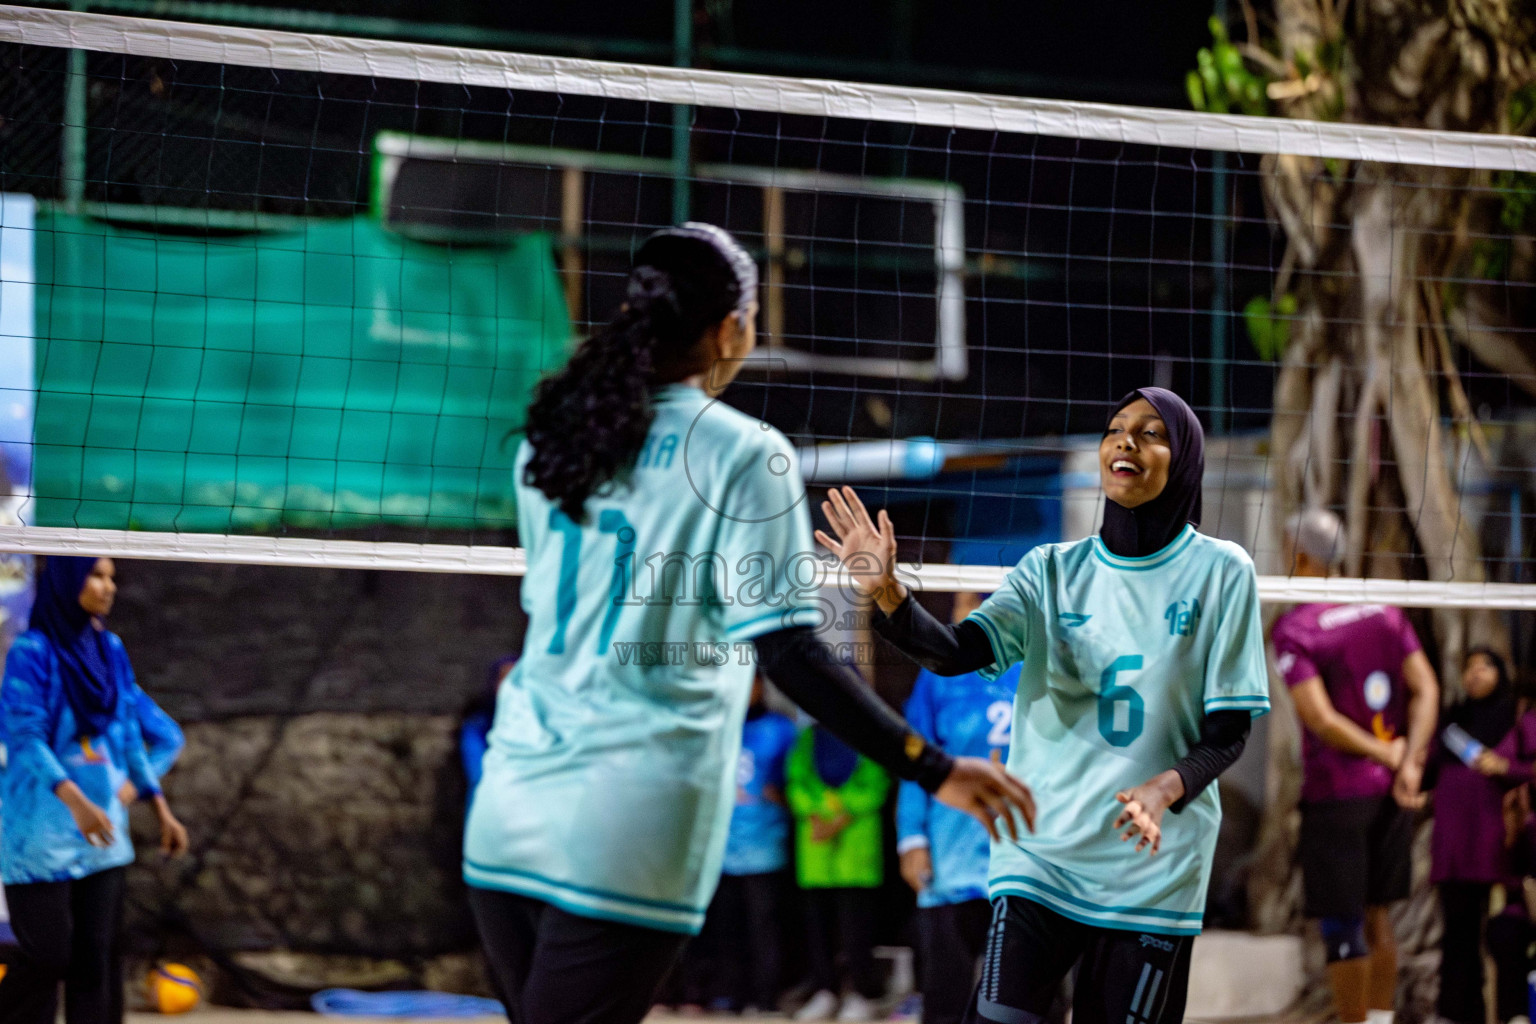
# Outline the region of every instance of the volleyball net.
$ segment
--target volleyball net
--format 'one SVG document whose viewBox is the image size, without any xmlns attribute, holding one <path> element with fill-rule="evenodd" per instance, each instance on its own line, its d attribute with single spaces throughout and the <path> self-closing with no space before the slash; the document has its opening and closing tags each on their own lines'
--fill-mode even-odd
<svg viewBox="0 0 1536 1024">
<path fill-rule="evenodd" d="M 1536 496 L 1536 139 L 1076 103 L 638 65 L 37 9 L 0 7 L 0 440 L 7 480 L 5 550 L 265 564 L 522 574 L 509 469 L 532 386 L 620 304 L 631 253 L 656 228 L 690 218 L 724 225 L 760 260 L 760 346 L 724 400 L 784 431 L 799 447 L 813 505 L 821 487 L 847 482 L 893 514 L 913 582 L 931 589 L 990 590 L 1029 546 L 1091 533 L 1098 515 L 1097 434 L 1118 397 L 1145 383 L 1172 387 L 1198 409 L 1208 433 L 1205 529 L 1254 553 L 1265 600 L 1368 600 L 1420 606 L 1536 609 L 1536 584 L 1526 569 Z M 1315 504 L 1337 510 L 1348 523 L 1346 577 L 1314 581 L 1285 575 L 1279 524 Z"/>
</svg>

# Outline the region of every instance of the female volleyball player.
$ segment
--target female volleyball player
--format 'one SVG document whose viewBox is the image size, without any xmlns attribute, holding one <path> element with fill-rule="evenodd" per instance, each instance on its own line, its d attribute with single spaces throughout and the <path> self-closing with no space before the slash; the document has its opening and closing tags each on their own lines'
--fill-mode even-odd
<svg viewBox="0 0 1536 1024">
<path fill-rule="evenodd" d="M 638 252 L 622 310 L 538 388 L 515 464 L 520 530 L 529 561 L 521 602 L 530 619 L 522 657 L 503 685 L 466 831 L 464 872 L 488 961 L 511 1020 L 520 1024 L 639 1021 L 686 936 L 698 931 L 719 876 L 734 794 L 733 779 L 753 671 L 751 650 L 780 689 L 871 759 L 982 820 L 991 833 L 1034 818 L 1030 792 L 996 766 L 975 758 L 952 759 L 917 736 L 814 637 L 820 620 L 805 490 L 789 443 L 779 432 L 714 402 L 754 345 L 757 274 L 752 260 L 727 233 L 710 225 L 689 224 L 652 235 Z"/>
<path fill-rule="evenodd" d="M 1074 1024 L 1172 1024 L 1183 1018 L 1192 937 L 1199 931 L 1221 810 L 1211 783 L 1243 750 L 1251 716 L 1268 710 L 1266 671 L 1254 569 L 1240 547 L 1199 534 L 1204 437 L 1193 411 L 1169 390 L 1144 387 L 1119 404 L 1100 444 L 1101 477 L 1107 500 L 1101 534 L 1075 543 L 1044 545 L 1026 554 L 995 594 L 958 625 L 942 625 L 915 603 L 894 576 L 895 530 L 883 509 L 876 525 L 850 488 L 832 492 L 824 508 L 839 540 L 818 532 L 818 538 L 841 557 L 883 613 L 875 627 L 926 667 L 943 675 L 979 670 L 989 677 L 1022 662 L 1008 763 L 1044 797 L 1034 834 L 993 841 L 989 890 L 995 906 L 984 973 L 966 1019 L 1029 1024 L 1042 1020 L 1064 974 L 1080 962 L 1074 997 Z"/>
</svg>

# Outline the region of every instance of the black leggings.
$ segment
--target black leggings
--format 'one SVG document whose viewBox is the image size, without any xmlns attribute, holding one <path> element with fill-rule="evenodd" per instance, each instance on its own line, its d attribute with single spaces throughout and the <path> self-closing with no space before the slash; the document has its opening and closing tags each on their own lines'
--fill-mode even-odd
<svg viewBox="0 0 1536 1024">
<path fill-rule="evenodd" d="M 980 898 L 959 903 L 935 906 L 917 911 L 921 945 L 922 1024 L 960 1024 L 975 987 L 978 961 L 985 949 L 993 909 L 986 900 Z"/>
<path fill-rule="evenodd" d="M 808 952 L 815 984 L 818 989 L 839 993 L 842 989 L 838 971 L 837 956 L 840 951 L 849 986 L 868 999 L 878 997 L 883 990 L 873 960 L 873 935 L 877 889 L 851 888 L 808 888 L 802 890 L 807 926 Z"/>
<path fill-rule="evenodd" d="M 1073 1004 L 1073 1024 L 1176 1024 L 1184 1018 L 1193 937 L 1140 932 L 1098 927 L 1075 921 L 1028 899 L 1007 895 L 994 902 L 981 980 L 965 1016 L 966 1024 L 1041 1024 L 1046 1020 L 1065 976 L 1077 965 Z"/>
<path fill-rule="evenodd" d="M 1437 1008 L 1439 1015 L 1457 1024 L 1481 1024 L 1485 1020 L 1483 946 L 1483 932 L 1488 913 L 1490 886 L 1484 883 L 1447 881 L 1439 884 L 1443 916 L 1440 986 Z"/>
<path fill-rule="evenodd" d="M 21 954 L 0 982 L 0 1024 L 54 1024 L 57 1012 L 59 984 L 64 984 L 66 1024 L 117 1024 L 114 1016 L 121 1004 L 122 975 L 114 972 L 113 948 L 122 923 L 126 868 L 114 868 L 71 881 L 7 885 L 4 892 Z"/>
<path fill-rule="evenodd" d="M 535 899 L 503 892 L 471 887 L 469 897 L 494 985 L 512 1024 L 637 1024 L 648 1014 L 655 992 L 688 937 L 664 931 L 577 916 Z"/>
<path fill-rule="evenodd" d="M 762 875 L 720 875 L 720 887 L 716 890 L 705 929 L 714 932 L 714 982 L 709 994 L 726 1000 L 734 1007 L 755 1006 L 760 1010 L 774 1010 L 779 1006 L 779 988 L 783 959 L 780 935 L 779 907 L 783 902 L 784 872 L 772 872 Z"/>
</svg>

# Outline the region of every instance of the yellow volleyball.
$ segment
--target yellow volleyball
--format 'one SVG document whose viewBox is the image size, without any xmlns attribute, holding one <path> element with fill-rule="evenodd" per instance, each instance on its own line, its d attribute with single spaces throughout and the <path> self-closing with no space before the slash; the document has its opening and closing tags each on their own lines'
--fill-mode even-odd
<svg viewBox="0 0 1536 1024">
<path fill-rule="evenodd" d="M 168 963 L 157 966 L 150 971 L 146 980 L 146 986 L 150 1008 L 163 1014 L 180 1014 L 194 1009 L 200 1001 L 203 993 L 202 982 L 193 970 L 182 964 Z"/>
</svg>

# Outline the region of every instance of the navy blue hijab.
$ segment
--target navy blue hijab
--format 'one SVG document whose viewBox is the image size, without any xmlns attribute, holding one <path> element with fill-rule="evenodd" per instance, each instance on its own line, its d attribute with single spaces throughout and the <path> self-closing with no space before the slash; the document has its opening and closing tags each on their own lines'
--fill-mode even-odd
<svg viewBox="0 0 1536 1024">
<path fill-rule="evenodd" d="M 826 785 L 833 788 L 840 787 L 848 782 L 857 766 L 859 755 L 854 749 L 824 727 L 818 725 L 813 732 L 813 761 L 817 774 Z"/>
<path fill-rule="evenodd" d="M 116 714 L 119 692 L 107 658 L 104 632 L 96 628 L 89 613 L 80 605 L 79 596 L 98 559 L 94 557 L 56 556 L 47 557 L 44 570 L 38 579 L 36 596 L 28 625 L 46 635 L 56 652 L 63 690 L 83 735 L 98 736 L 104 733 Z"/>
<path fill-rule="evenodd" d="M 1202 512 L 1202 487 L 1204 467 L 1204 441 L 1203 430 L 1194 412 L 1182 398 L 1167 389 L 1147 387 L 1130 392 L 1116 405 L 1109 419 L 1140 398 L 1151 404 L 1168 429 L 1171 455 L 1168 479 L 1164 489 L 1157 497 L 1134 509 L 1129 509 L 1107 500 L 1100 537 L 1110 551 L 1122 557 L 1142 557 L 1156 553 L 1171 543 L 1187 524 L 1198 526 Z"/>
</svg>

